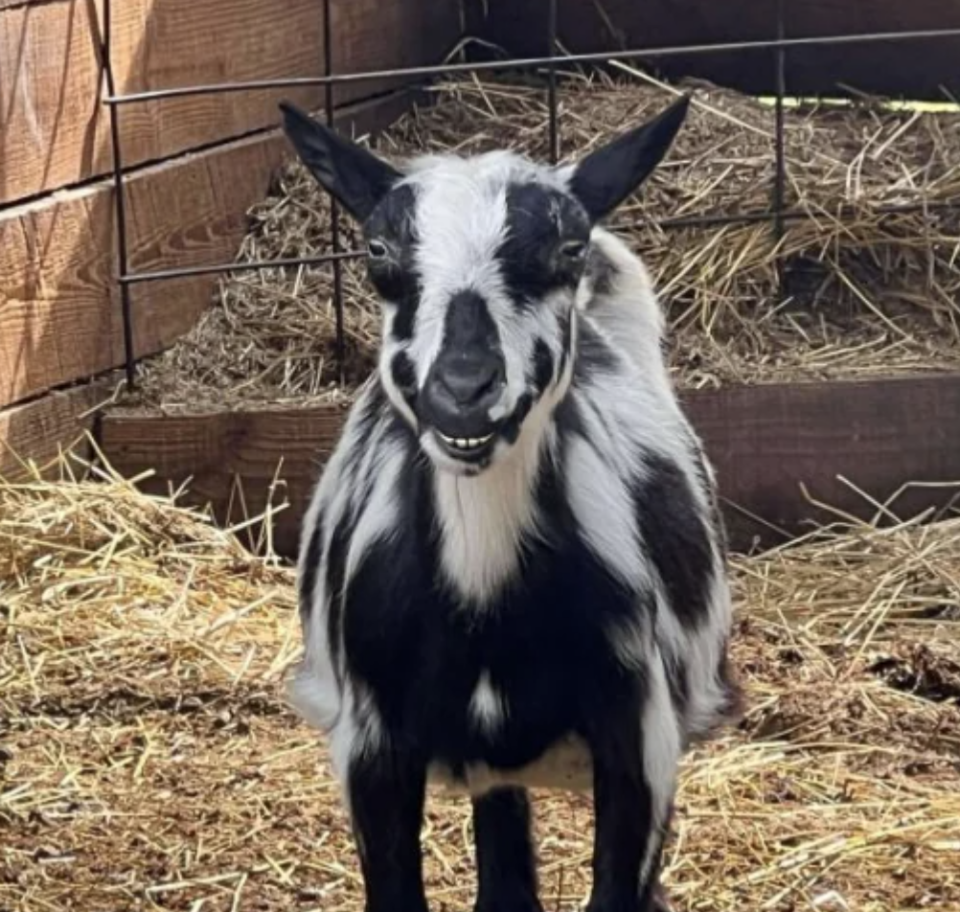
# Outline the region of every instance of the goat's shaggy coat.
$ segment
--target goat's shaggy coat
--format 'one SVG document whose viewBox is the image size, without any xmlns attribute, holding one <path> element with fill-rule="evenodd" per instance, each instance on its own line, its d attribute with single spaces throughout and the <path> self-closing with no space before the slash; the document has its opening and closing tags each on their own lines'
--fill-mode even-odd
<svg viewBox="0 0 960 912">
<path fill-rule="evenodd" d="M 503 151 L 473 158 L 427 157 L 399 173 L 359 158 L 363 180 L 346 181 L 329 137 L 288 107 L 288 131 L 314 173 L 361 219 L 371 246 L 370 275 L 385 304 L 380 370 L 364 384 L 307 513 L 298 575 L 306 653 L 290 689 L 296 707 L 327 734 L 357 835 L 370 908 L 424 906 L 416 837 L 428 778 L 467 790 L 474 797 L 481 907 L 536 909 L 525 786 L 593 788 L 598 813 L 593 908 L 649 909 L 673 797 L 678 760 L 686 745 L 729 718 L 737 692 L 726 672 L 726 646 L 731 620 L 723 541 L 710 468 L 672 390 L 662 350 L 664 321 L 644 267 L 622 242 L 593 222 L 619 200 L 583 170 L 545 168 Z"/>
</svg>

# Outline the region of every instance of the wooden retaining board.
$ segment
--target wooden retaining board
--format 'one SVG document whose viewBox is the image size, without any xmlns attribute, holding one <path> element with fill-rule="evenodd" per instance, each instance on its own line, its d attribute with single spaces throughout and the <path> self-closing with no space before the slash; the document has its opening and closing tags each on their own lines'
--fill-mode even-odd
<svg viewBox="0 0 960 912">
<path fill-rule="evenodd" d="M 0 410 L 0 477 L 11 481 L 28 475 L 27 457 L 39 468 L 49 465 L 63 452 L 69 450 L 84 459 L 91 455 L 84 433 L 94 430 L 96 408 L 106 398 L 106 387 L 98 383 L 90 383 L 75 388 L 51 393 L 31 402 Z"/>
<path fill-rule="evenodd" d="M 99 46 L 102 30 L 103 0 L 48 0 L 42 3 L 0 0 L 0 205 L 106 175 L 112 166 L 108 111 L 101 102 L 102 73 Z M 200 84 L 324 75 L 323 5 L 317 0 L 174 0 L 112 0 L 111 58 L 118 92 L 125 93 Z M 278 124 L 277 102 L 282 96 L 315 108 L 323 105 L 324 88 L 313 87 L 185 97 L 124 106 L 119 113 L 124 165 L 129 167 L 271 127 Z M 353 0 L 333 3 L 332 65 L 343 73 L 437 62 L 460 34 L 456 3 L 429 4 L 429 0 Z M 337 87 L 333 99 L 338 106 L 383 92 L 386 84 L 358 83 Z"/>
<path fill-rule="evenodd" d="M 86 378 L 122 364 L 124 355 L 120 293 L 116 281 L 116 251 L 113 186 L 109 182 L 54 196 L 37 203 L 0 212 L 0 407 L 72 381 Z M 231 262 L 247 229 L 247 209 L 263 198 L 278 167 L 293 154 L 281 132 L 271 131 L 140 170 L 125 183 L 130 268 L 137 271 Z M 135 351 L 141 357 L 164 349 L 189 330 L 210 302 L 216 276 L 205 276 L 132 286 L 132 305 Z M 337 118 L 344 131 L 368 132 L 386 125 L 406 109 L 410 99 L 401 93 L 346 108 Z"/>
<path fill-rule="evenodd" d="M 863 518 L 875 511 L 836 476 L 844 476 L 875 498 L 886 500 L 906 482 L 957 482 L 954 488 L 915 488 L 891 505 L 904 518 L 932 505 L 943 506 L 960 490 L 960 375 L 870 381 L 756 386 L 684 393 L 683 402 L 717 469 L 733 545 L 740 550 L 784 540 L 772 527 L 795 535 L 809 518 L 830 519 L 809 505 L 799 486 L 805 485 L 811 496 Z M 291 556 L 296 550 L 301 519 L 321 465 L 336 442 L 346 411 L 342 408 L 324 407 L 279 411 L 257 411 L 161 417 L 105 414 L 100 425 L 101 445 L 108 461 L 125 476 L 155 468 L 157 475 L 146 488 L 163 492 L 189 479 L 192 503 L 211 504 L 222 521 L 239 483 L 250 516 L 263 509 L 270 484 L 278 477 L 290 506 L 277 517 L 276 542 L 279 552 Z M 244 518 L 235 509 L 231 521 Z"/>
<path fill-rule="evenodd" d="M 777 37 L 776 0 L 588 0 L 562 0 L 558 4 L 558 36 L 566 52 L 581 53 L 750 41 L 768 41 Z M 955 63 L 960 57 L 960 37 L 926 42 L 858 44 L 790 50 L 786 63 L 787 92 L 793 94 L 836 94 L 838 82 L 874 94 L 945 100 L 944 87 L 955 99 L 960 91 L 960 74 Z M 960 4 L 947 0 L 786 0 L 785 9 L 785 37 L 792 38 L 960 28 Z M 773 93 L 777 90 L 774 52 L 761 50 L 680 56 L 650 61 L 669 76 L 697 76 L 750 93 Z M 540 56 L 546 52 L 549 0 L 487 0 L 488 17 L 481 21 L 479 4 L 471 8 L 477 17 L 471 26 L 515 56 Z"/>
</svg>

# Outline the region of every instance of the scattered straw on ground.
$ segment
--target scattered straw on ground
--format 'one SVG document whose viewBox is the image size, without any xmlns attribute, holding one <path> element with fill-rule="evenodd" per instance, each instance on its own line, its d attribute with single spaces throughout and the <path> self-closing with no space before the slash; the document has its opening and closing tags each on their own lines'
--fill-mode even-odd
<svg viewBox="0 0 960 912">
<path fill-rule="evenodd" d="M 765 211 L 771 206 L 774 176 L 772 108 L 738 93 L 696 83 L 692 111 L 666 163 L 656 173 L 638 201 L 620 210 L 616 224 L 648 261 L 656 276 L 673 328 L 673 367 L 682 386 L 697 386 L 935 371 L 960 367 L 959 272 L 954 266 L 960 240 L 958 211 L 935 207 L 960 202 L 960 114 L 902 110 L 865 102 L 846 107 L 804 104 L 788 110 L 786 120 L 787 208 L 809 212 L 811 219 L 788 222 L 780 249 L 769 224 L 717 225 L 706 228 L 657 228 L 659 219 Z M 370 368 L 378 332 L 378 313 L 359 262 L 345 265 L 348 389 L 336 388 L 330 266 L 237 273 L 223 281 L 219 301 L 190 336 L 169 353 L 146 364 L 140 405 L 185 409 L 249 402 L 300 403 L 345 394 Z M 382 153 L 397 156 L 426 151 L 477 152 L 507 145 L 546 160 L 547 114 L 542 86 L 467 78 L 434 87 L 435 103 L 406 115 L 377 141 Z M 666 106 L 674 91 L 632 70 L 616 78 L 569 76 L 561 86 L 562 155 L 570 159 Z M 239 255 L 241 260 L 314 255 L 329 251 L 328 199 L 299 165 L 288 166 L 270 197 L 251 211 L 252 227 Z M 777 253 L 786 267 L 788 297 L 778 304 Z M 889 214 L 884 208 L 907 204 L 928 205 L 930 211 Z M 344 220 L 346 246 L 359 246 L 355 228 Z"/>
<path fill-rule="evenodd" d="M 360 910 L 362 895 L 354 852 L 324 753 L 281 701 L 280 679 L 299 646 L 291 571 L 253 557 L 201 516 L 109 476 L 102 483 L 0 483 L 0 908 L 14 912 L 146 910 L 324 910 Z M 686 763 L 666 877 L 679 912 L 950 910 L 960 904 L 960 519 L 932 525 L 840 530 L 734 566 L 740 619 L 734 654 L 752 704 L 742 728 L 693 755 Z M 587 896 L 592 818 L 586 797 L 537 796 L 543 897 L 548 909 L 573 909 Z M 424 839 L 428 883 L 434 908 L 469 909 L 474 886 L 468 810 L 463 800 L 431 799 Z"/>
</svg>

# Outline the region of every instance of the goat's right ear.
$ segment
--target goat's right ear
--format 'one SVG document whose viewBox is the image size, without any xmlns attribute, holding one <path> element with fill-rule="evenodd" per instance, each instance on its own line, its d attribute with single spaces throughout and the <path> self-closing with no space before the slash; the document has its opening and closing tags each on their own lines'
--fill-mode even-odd
<svg viewBox="0 0 960 912">
<path fill-rule="evenodd" d="M 338 135 L 332 130 L 314 120 L 305 112 L 288 102 L 281 102 L 279 106 L 283 115 L 283 128 L 302 161 L 322 186 L 343 205 L 348 212 L 359 221 L 364 221 L 382 198 L 402 175 L 391 166 L 361 146 Z"/>
</svg>

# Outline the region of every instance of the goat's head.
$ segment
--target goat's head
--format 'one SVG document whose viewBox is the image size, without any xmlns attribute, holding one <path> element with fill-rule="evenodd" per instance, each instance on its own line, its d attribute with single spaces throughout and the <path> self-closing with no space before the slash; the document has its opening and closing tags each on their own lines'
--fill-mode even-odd
<svg viewBox="0 0 960 912">
<path fill-rule="evenodd" d="M 282 104 L 285 130 L 302 160 L 325 189 L 361 224 L 367 247 L 368 276 L 383 302 L 384 322 L 379 372 L 392 403 L 418 433 L 422 447 L 440 469 L 472 475 L 509 453 L 530 415 L 552 408 L 569 388 L 576 338 L 574 307 L 587 262 L 592 227 L 639 187 L 664 156 L 683 121 L 689 101 L 685 96 L 653 119 L 585 156 L 578 164 L 550 168 L 504 150 L 471 157 L 427 156 L 411 161 L 402 171 L 316 122 L 290 104 Z"/>
</svg>

